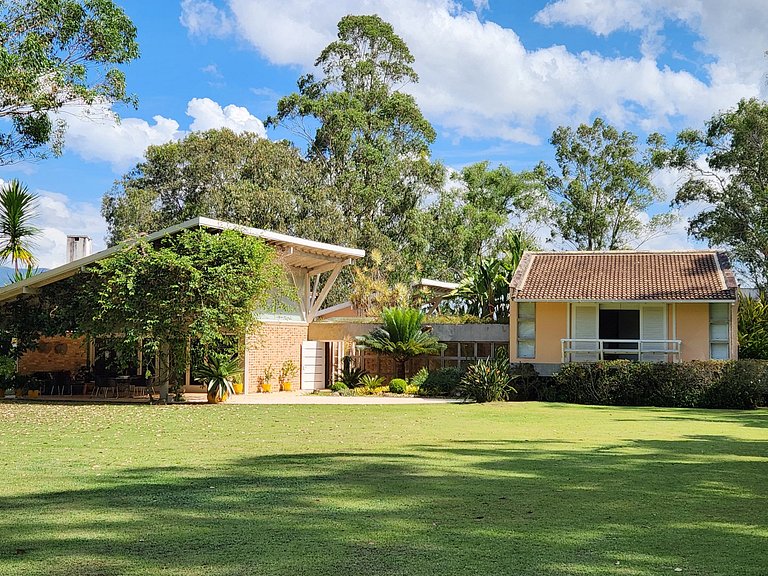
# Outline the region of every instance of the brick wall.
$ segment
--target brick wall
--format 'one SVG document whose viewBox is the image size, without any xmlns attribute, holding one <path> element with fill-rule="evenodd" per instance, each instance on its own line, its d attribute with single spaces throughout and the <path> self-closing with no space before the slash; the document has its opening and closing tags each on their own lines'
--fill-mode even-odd
<svg viewBox="0 0 768 576">
<path fill-rule="evenodd" d="M 19 360 L 19 374 L 30 374 L 35 372 L 64 371 L 74 373 L 82 366 L 86 365 L 87 359 L 87 345 L 84 338 L 77 339 L 65 337 L 45 337 L 40 340 L 37 349 L 26 352 Z"/>
<path fill-rule="evenodd" d="M 257 393 L 258 378 L 264 374 L 264 369 L 271 364 L 273 372 L 272 391 L 278 391 L 277 378 L 283 363 L 288 360 L 292 360 L 298 369 L 301 365 L 301 344 L 307 339 L 308 329 L 307 325 L 297 324 L 279 323 L 265 324 L 260 326 L 255 332 L 246 336 L 245 357 L 246 366 L 247 388 L 250 393 Z M 293 389 L 298 389 L 300 385 L 300 371 L 292 377 Z"/>
</svg>

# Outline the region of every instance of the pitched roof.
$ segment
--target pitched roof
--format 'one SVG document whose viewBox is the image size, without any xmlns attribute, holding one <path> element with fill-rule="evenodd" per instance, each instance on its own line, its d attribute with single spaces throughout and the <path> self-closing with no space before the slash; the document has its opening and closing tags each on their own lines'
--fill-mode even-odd
<svg viewBox="0 0 768 576">
<path fill-rule="evenodd" d="M 248 227 L 203 217 L 197 217 L 144 236 L 150 242 L 183 230 L 198 228 L 205 228 L 211 230 L 220 230 L 235 229 L 246 235 L 258 237 L 276 249 L 283 263 L 290 268 L 312 273 L 330 269 L 337 265 L 346 265 L 365 255 L 365 250 L 339 246 L 305 239 L 271 231 Z M 21 294 L 34 291 L 41 287 L 75 275 L 83 267 L 108 257 L 124 247 L 124 243 L 65 264 L 29 278 L 0 288 L 0 302 L 12 299 Z"/>
<path fill-rule="evenodd" d="M 511 282 L 511 295 L 514 300 L 585 301 L 732 301 L 736 299 L 737 284 L 727 255 L 722 252 L 706 250 L 682 252 L 634 252 L 624 251 L 602 252 L 529 252 L 524 255 Z"/>
</svg>

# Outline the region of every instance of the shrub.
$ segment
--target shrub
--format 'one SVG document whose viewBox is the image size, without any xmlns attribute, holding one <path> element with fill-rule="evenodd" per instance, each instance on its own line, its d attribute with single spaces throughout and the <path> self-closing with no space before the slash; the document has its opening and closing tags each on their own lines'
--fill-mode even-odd
<svg viewBox="0 0 768 576">
<path fill-rule="evenodd" d="M 545 400 L 547 396 L 546 391 L 546 387 L 547 380 L 539 375 L 533 365 L 529 363 L 518 363 L 511 366 L 510 370 L 515 379 L 514 387 L 516 391 L 510 395 L 509 399 L 517 401 L 540 400 Z"/>
<path fill-rule="evenodd" d="M 714 408 L 724 408 L 751 409 L 768 404 L 768 365 L 764 362 L 753 360 L 741 360 L 732 362 L 723 363 L 721 375 L 706 392 L 703 399 L 703 406 Z"/>
<path fill-rule="evenodd" d="M 389 391 L 393 393 L 400 394 L 405 393 L 407 386 L 407 382 L 403 379 L 395 378 L 390 381 L 389 386 Z"/>
<path fill-rule="evenodd" d="M 462 371 L 454 367 L 449 367 L 440 369 L 430 372 L 420 388 L 420 394 L 427 396 L 456 396 L 462 377 Z"/>
<path fill-rule="evenodd" d="M 405 393 L 409 395 L 415 395 L 419 394 L 420 390 L 420 388 L 409 384 L 406 388 L 406 392 Z"/>
<path fill-rule="evenodd" d="M 427 378 L 429 374 L 428 370 L 426 368 L 422 367 L 415 375 L 410 378 L 409 386 L 415 387 L 417 391 L 423 384 Z"/>
<path fill-rule="evenodd" d="M 470 365 L 461 380 L 459 388 L 460 393 L 466 398 L 470 398 L 479 403 L 498 401 L 506 399 L 509 393 L 515 391 L 512 385 L 513 377 L 511 373 L 510 366 L 506 358 L 489 358 L 479 360 L 474 364 Z"/>
<path fill-rule="evenodd" d="M 339 392 L 343 390 L 348 390 L 349 388 L 344 382 L 338 381 L 332 384 L 330 389 L 334 392 Z"/>
<path fill-rule="evenodd" d="M 588 363 L 570 363 L 563 366 L 554 376 L 553 382 L 554 388 L 554 400 L 580 404 L 615 404 L 616 389 L 618 382 L 627 382 L 632 363 L 626 360 L 617 360 L 615 361 Z"/>
<path fill-rule="evenodd" d="M 574 363 L 565 365 L 553 378 L 552 400 L 584 404 L 613 405 L 637 405 L 671 407 L 751 408 L 767 404 L 768 400 L 768 363 L 752 360 L 724 361 L 699 361 L 680 363 L 666 363 L 632 362 L 624 360 L 594 363 Z"/>
</svg>

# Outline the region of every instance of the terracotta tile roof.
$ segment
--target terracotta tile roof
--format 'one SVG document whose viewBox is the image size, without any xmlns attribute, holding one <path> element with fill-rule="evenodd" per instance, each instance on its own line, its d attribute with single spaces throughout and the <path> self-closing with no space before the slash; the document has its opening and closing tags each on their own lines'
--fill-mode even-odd
<svg viewBox="0 0 768 576">
<path fill-rule="evenodd" d="M 567 252 L 553 253 L 531 252 L 524 255 L 511 283 L 512 297 L 517 300 L 554 300 L 558 301 L 579 300 L 614 301 L 689 301 L 736 300 L 737 284 L 726 253 L 711 251 L 669 252 L 620 252 Z"/>
</svg>

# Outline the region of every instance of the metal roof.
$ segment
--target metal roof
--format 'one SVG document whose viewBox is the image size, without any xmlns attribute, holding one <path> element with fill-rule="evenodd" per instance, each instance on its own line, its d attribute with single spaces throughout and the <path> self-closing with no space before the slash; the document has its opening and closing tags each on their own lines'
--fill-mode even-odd
<svg viewBox="0 0 768 576">
<path fill-rule="evenodd" d="M 197 217 L 144 236 L 145 240 L 152 241 L 183 230 L 201 227 L 214 230 L 237 230 L 247 235 L 263 239 L 267 244 L 276 248 L 282 262 L 294 269 L 316 273 L 326 267 L 330 269 L 341 263 L 351 264 L 355 260 L 366 255 L 364 250 L 339 246 L 310 240 L 266 230 L 238 225 L 231 223 L 203 217 Z M 25 293 L 32 293 L 41 287 L 72 276 L 85 267 L 117 252 L 132 241 L 118 245 L 68 263 L 21 281 L 0 288 L 0 302 L 8 300 Z"/>
</svg>

